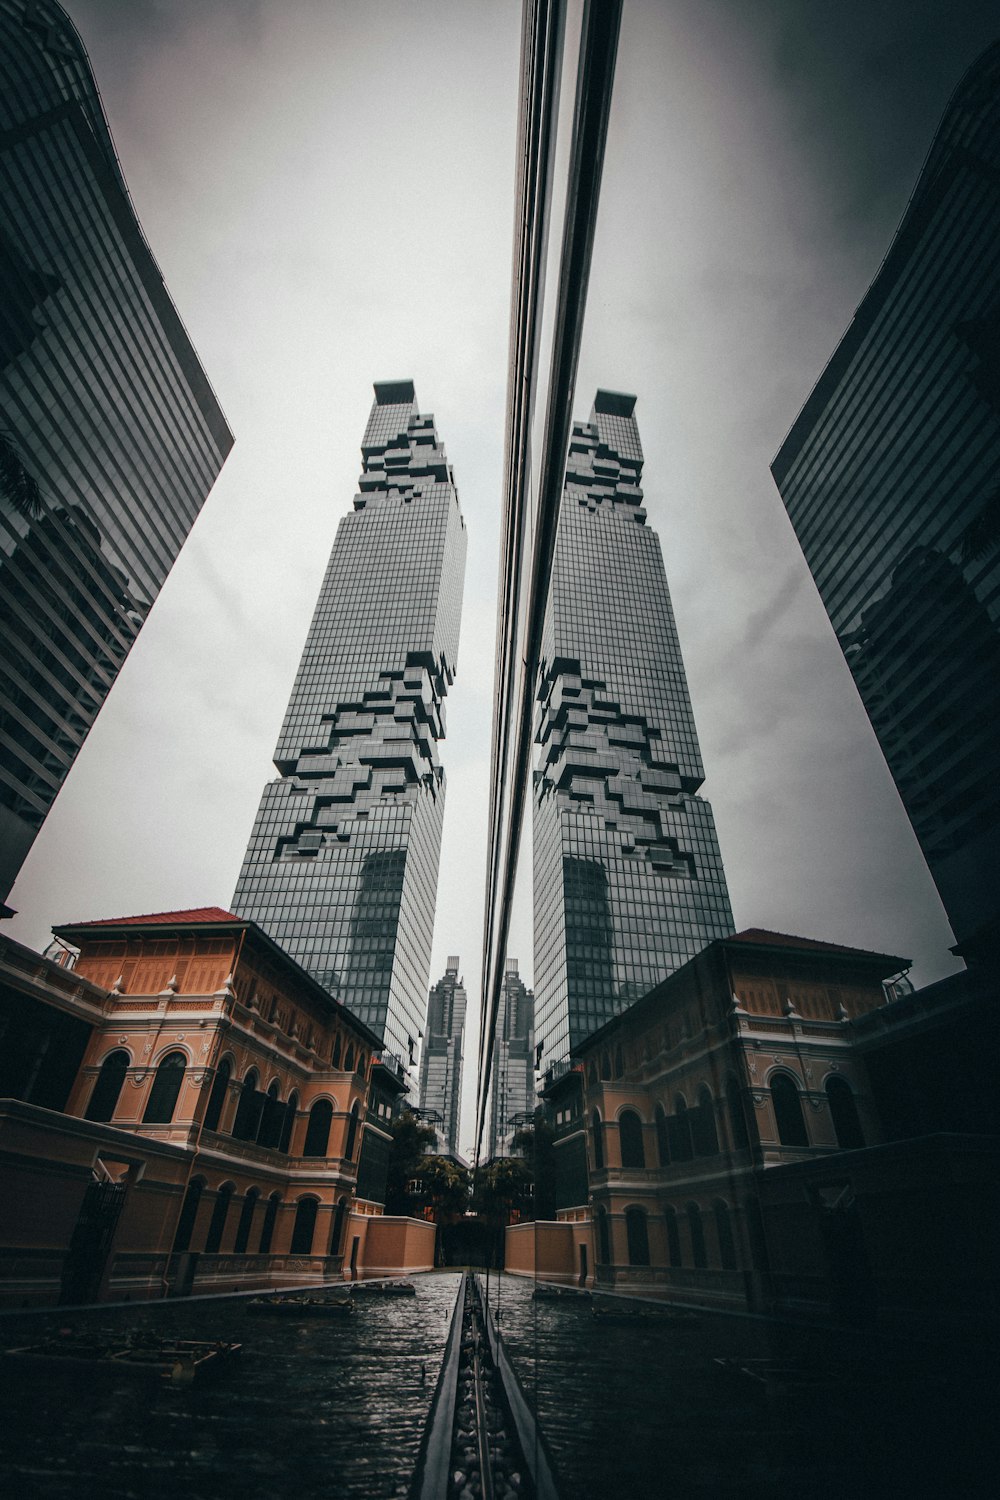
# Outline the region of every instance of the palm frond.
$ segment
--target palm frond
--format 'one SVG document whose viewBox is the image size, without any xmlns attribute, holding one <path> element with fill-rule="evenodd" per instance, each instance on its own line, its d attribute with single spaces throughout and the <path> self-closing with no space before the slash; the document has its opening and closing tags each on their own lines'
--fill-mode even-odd
<svg viewBox="0 0 1000 1500">
<path fill-rule="evenodd" d="M 962 562 L 966 564 L 984 560 L 1000 548 L 1000 484 L 998 484 L 965 529 L 960 540 L 960 553 Z"/>
<path fill-rule="evenodd" d="M 7 432 L 0 432 L 0 498 L 13 512 L 30 521 L 39 519 L 44 513 L 44 504 L 38 483 L 28 470 L 11 434 Z"/>
</svg>

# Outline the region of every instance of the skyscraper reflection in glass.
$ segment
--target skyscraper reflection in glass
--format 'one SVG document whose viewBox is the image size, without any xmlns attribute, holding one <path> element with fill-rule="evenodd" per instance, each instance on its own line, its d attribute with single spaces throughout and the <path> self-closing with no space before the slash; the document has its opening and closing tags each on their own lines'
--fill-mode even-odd
<svg viewBox="0 0 1000 1500">
<path fill-rule="evenodd" d="M 896 236 L 877 276 L 771 466 L 774 477 L 960 945 L 975 944 L 1000 928 L 1000 210 L 1000 43 L 995 43 L 967 73 L 950 102 Z"/>
<path fill-rule="evenodd" d="M 456 666 L 467 537 L 452 473 L 431 416 L 419 414 L 412 381 L 379 383 L 362 445 L 363 469 L 353 507 L 339 525 L 274 758 L 280 777 L 265 788 L 231 909 L 252 919 L 384 1040 L 388 1052 L 411 1064 L 424 1028 L 445 788 L 437 742 L 444 737 L 444 699 Z"/>
<path fill-rule="evenodd" d="M 640 482 L 643 458 L 634 412 L 635 396 L 598 390 L 590 421 L 573 425 L 545 629 L 537 737 L 542 750 L 534 788 L 535 1035 L 544 1068 L 567 1058 L 570 1048 L 734 926 L 710 804 L 694 794 L 705 779 L 658 537 L 647 524 Z"/>
<path fill-rule="evenodd" d="M 534 994 L 521 978 L 517 959 L 508 957 L 505 962 L 504 978 L 497 1024 L 491 1080 L 488 1157 L 512 1153 L 516 1131 L 530 1120 L 537 1104 L 534 1073 Z"/>
<path fill-rule="evenodd" d="M 458 956 L 448 956 L 445 975 L 431 988 L 428 1001 L 425 1033 L 421 1056 L 420 1083 L 420 1107 L 426 1121 L 434 1126 L 437 1133 L 437 1149 L 451 1154 L 458 1154 L 462 1089 L 464 1040 L 467 1003 L 467 993 L 460 975 Z"/>
<path fill-rule="evenodd" d="M 5 898 L 232 446 L 232 436 L 135 217 L 85 49 L 62 8 L 52 0 L 26 4 L 0 0 L 0 676 L 0 899 Z"/>
</svg>

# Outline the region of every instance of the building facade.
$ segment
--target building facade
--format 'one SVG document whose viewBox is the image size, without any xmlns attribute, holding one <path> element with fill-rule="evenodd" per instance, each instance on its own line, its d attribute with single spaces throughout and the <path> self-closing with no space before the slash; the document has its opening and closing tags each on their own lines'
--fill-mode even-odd
<svg viewBox="0 0 1000 1500">
<path fill-rule="evenodd" d="M 886 260 L 771 466 L 776 483 L 961 947 L 996 931 L 1000 909 L 1000 493 L 1000 193 L 1000 44 L 994 44 L 967 73 L 949 105 Z"/>
<path fill-rule="evenodd" d="M 1000 1138 L 992 1071 L 998 1037 L 995 981 L 969 971 L 914 994 L 898 977 L 905 959 L 755 929 L 716 942 L 576 1049 L 571 1070 L 547 1075 L 545 1097 L 554 1136 L 555 1220 L 507 1230 L 507 1269 L 687 1303 L 915 1327 L 976 1327 L 997 1314 L 999 1285 L 993 1249 L 1000 1205 Z"/>
<path fill-rule="evenodd" d="M 232 436 L 134 215 L 85 50 L 71 23 L 55 0 L 0 0 L 0 635 L 0 899 L 5 898 L 232 446 Z"/>
<path fill-rule="evenodd" d="M 0 1301 L 86 1303 L 106 1296 L 153 1297 L 369 1276 L 433 1265 L 433 1229 L 383 1214 L 391 1128 L 405 1086 L 396 1069 L 383 1063 L 376 1038 L 253 924 L 217 907 L 66 926 L 58 934 L 79 952 L 72 970 L 6 940 L 0 946 L 0 1020 L 4 1041 L 0 1110 Z"/>
<path fill-rule="evenodd" d="M 425 1031 L 421 1053 L 420 1080 L 420 1110 L 426 1121 L 434 1125 L 438 1136 L 437 1149 L 441 1154 L 459 1154 L 459 1141 L 467 993 L 459 971 L 459 956 L 448 956 L 445 974 L 430 990 Z"/>
<path fill-rule="evenodd" d="M 489 1158 L 511 1153 L 516 1130 L 531 1118 L 536 1106 L 535 1073 L 534 993 L 520 978 L 517 958 L 507 958 L 495 1039 L 490 1095 Z"/>
<path fill-rule="evenodd" d="M 444 734 L 444 698 L 455 673 L 467 539 L 453 475 L 430 415 L 419 414 L 412 381 L 378 384 L 362 447 L 363 468 L 353 510 L 341 519 L 275 754 L 279 778 L 266 786 L 234 897 L 233 909 L 259 923 L 287 952 L 370 1028 L 406 1069 L 415 1064 L 425 1017 L 445 787 L 437 746 Z"/>
<path fill-rule="evenodd" d="M 752 1278 L 762 1273 L 757 1173 L 878 1139 L 878 1126 L 851 1043 L 851 1020 L 885 1004 L 883 981 L 905 967 L 907 960 L 752 929 L 713 944 L 621 1016 L 579 1046 L 574 1056 L 580 1071 L 551 1086 L 557 1154 L 557 1217 L 591 1222 L 595 1276 L 610 1285 L 661 1284 L 682 1300 L 762 1303 L 764 1295 Z"/>
<path fill-rule="evenodd" d="M 544 635 L 537 738 L 542 750 L 533 793 L 535 1032 L 545 1067 L 567 1058 L 572 1047 L 734 925 L 710 804 L 696 795 L 704 775 L 658 537 L 647 524 L 640 481 L 643 461 L 632 396 L 598 391 L 589 423 L 573 424 Z"/>
</svg>

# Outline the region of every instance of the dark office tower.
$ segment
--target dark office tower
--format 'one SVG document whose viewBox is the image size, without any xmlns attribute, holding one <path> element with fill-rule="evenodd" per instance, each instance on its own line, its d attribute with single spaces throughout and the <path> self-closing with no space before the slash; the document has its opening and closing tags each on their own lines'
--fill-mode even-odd
<svg viewBox="0 0 1000 1500">
<path fill-rule="evenodd" d="M 430 415 L 419 414 L 412 381 L 378 384 L 362 447 L 363 470 L 353 508 L 340 522 L 274 758 L 280 776 L 264 792 L 233 902 L 237 914 L 254 919 L 302 965 L 381 1037 L 389 1053 L 410 1065 L 424 1027 L 445 787 L 437 746 L 444 733 L 444 697 L 455 672 L 467 536 L 451 469 Z"/>
<path fill-rule="evenodd" d="M 959 942 L 969 952 L 998 927 L 1000 845 L 1000 275 L 1000 44 L 994 44 L 966 74 L 949 105 L 898 231 L 883 265 L 772 465 L 773 474 Z"/>
<path fill-rule="evenodd" d="M 734 925 L 710 805 L 695 795 L 704 775 L 658 538 L 647 525 L 640 482 L 643 461 L 632 396 L 598 390 L 590 422 L 573 424 L 543 644 L 537 740 L 542 746 L 534 798 L 535 1030 L 545 1068 L 566 1058 L 571 1047 L 686 962 L 713 939 L 730 934 Z"/>
<path fill-rule="evenodd" d="M 438 1149 L 454 1154 L 458 1153 L 459 1141 L 464 1037 L 467 995 L 459 970 L 459 957 L 448 957 L 445 974 L 430 990 L 420 1072 L 420 1107 L 425 1117 L 438 1131 Z"/>
<path fill-rule="evenodd" d="M 507 958 L 495 1040 L 490 1099 L 489 1156 L 496 1156 L 510 1153 L 516 1128 L 527 1123 L 536 1105 L 534 1072 L 534 995 L 519 976 L 517 958 Z"/>
<path fill-rule="evenodd" d="M 51 0 L 0 0 L 0 673 L 0 898 L 5 897 L 233 444 L 231 435 L 133 212 L 84 47 L 61 8 Z"/>
</svg>

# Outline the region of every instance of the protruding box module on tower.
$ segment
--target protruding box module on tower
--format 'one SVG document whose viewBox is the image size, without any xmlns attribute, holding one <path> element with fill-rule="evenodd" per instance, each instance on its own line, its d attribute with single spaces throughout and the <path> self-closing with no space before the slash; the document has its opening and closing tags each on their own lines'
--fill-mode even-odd
<svg viewBox="0 0 1000 1500">
<path fill-rule="evenodd" d="M 537 737 L 541 750 L 534 795 L 535 1026 L 545 1065 L 567 1058 L 571 1048 L 678 968 L 713 939 L 732 933 L 732 916 L 711 807 L 696 794 L 705 777 L 658 537 L 648 524 L 641 486 L 643 455 L 631 395 L 598 390 L 589 422 L 572 425 L 539 675 Z"/>
<path fill-rule="evenodd" d="M 452 472 L 431 415 L 419 413 L 412 380 L 378 383 L 362 444 L 363 467 L 353 507 L 339 525 L 274 757 L 281 778 L 266 786 L 234 898 L 234 911 L 252 918 L 377 1034 L 406 1067 L 415 1060 L 426 1007 L 445 787 L 437 744 L 444 736 L 444 700 L 456 667 L 467 536 Z"/>
</svg>

